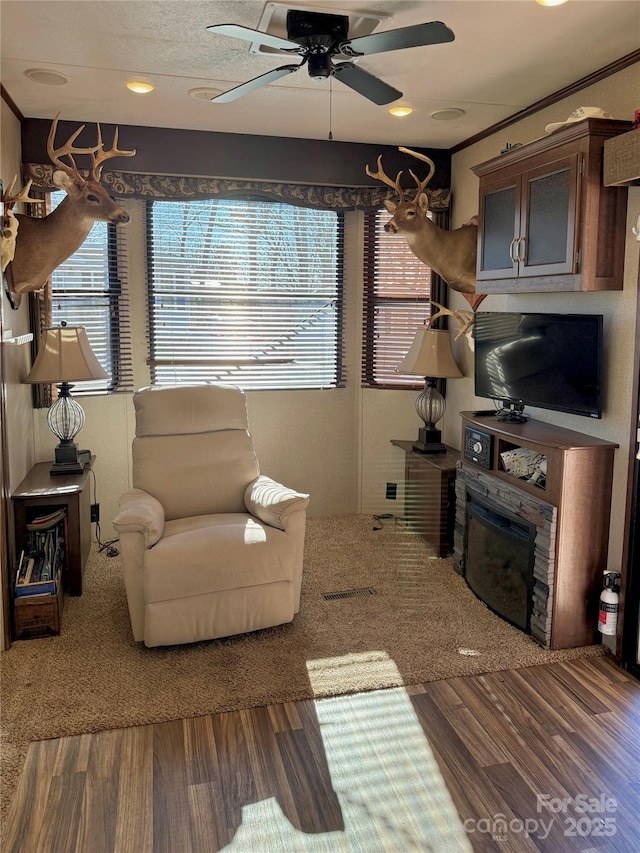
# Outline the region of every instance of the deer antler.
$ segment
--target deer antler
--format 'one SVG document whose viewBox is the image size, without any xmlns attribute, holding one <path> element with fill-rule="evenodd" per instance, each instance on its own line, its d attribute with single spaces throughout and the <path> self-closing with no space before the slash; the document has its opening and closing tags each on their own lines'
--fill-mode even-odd
<svg viewBox="0 0 640 853">
<path fill-rule="evenodd" d="M 98 147 L 93 151 L 99 153 L 92 153 L 92 158 L 93 162 L 91 172 L 92 179 L 99 183 L 102 170 L 102 163 L 108 159 L 118 156 L 130 157 L 136 155 L 136 150 L 118 150 L 117 146 L 118 140 L 118 129 L 116 126 L 112 147 L 109 151 L 103 151 L 103 145 L 100 124 L 97 125 L 98 133 Z"/>
<path fill-rule="evenodd" d="M 5 207 L 5 211 L 11 210 L 16 203 L 21 202 L 35 202 L 40 200 L 28 196 L 33 180 L 29 180 L 25 187 L 16 195 L 13 194 L 13 189 L 17 179 L 17 175 L 15 175 L 9 186 L 2 195 L 2 201 Z"/>
<path fill-rule="evenodd" d="M 72 154 L 93 154 L 98 150 L 99 146 L 87 148 L 73 148 L 73 144 L 75 140 L 85 127 L 84 124 L 73 133 L 66 143 L 59 148 L 54 148 L 54 141 L 57 130 L 59 117 L 61 113 L 59 112 L 54 119 L 51 126 L 47 142 L 47 152 L 53 164 L 70 176 L 77 179 L 81 177 Z M 67 156 L 71 163 L 71 167 L 60 159 Z"/>
<path fill-rule="evenodd" d="M 103 162 L 114 157 L 121 156 L 127 157 L 136 155 L 136 150 L 121 150 L 117 149 L 118 137 L 118 128 L 115 129 L 114 138 L 111 149 L 104 151 L 100 125 L 97 124 L 98 142 L 96 146 L 84 148 L 74 148 L 73 143 L 86 126 L 84 124 L 75 131 L 64 145 L 59 148 L 54 148 L 54 141 L 57 130 L 58 120 L 61 113 L 58 113 L 53 121 L 47 142 L 47 152 L 54 165 L 76 179 L 81 177 L 73 156 L 75 154 L 87 154 L 92 156 L 92 164 L 90 178 L 96 182 L 100 181 Z M 66 157 L 70 160 L 71 166 L 62 161 L 61 157 Z"/>
<path fill-rule="evenodd" d="M 451 310 L 432 300 L 430 303 L 440 309 L 428 319 L 429 326 L 438 318 L 442 316 L 453 316 L 461 325 L 461 327 L 456 335 L 455 341 L 465 335 L 470 339 L 470 333 L 475 321 L 475 313 L 464 309 L 456 310 Z"/>
<path fill-rule="evenodd" d="M 433 176 L 436 168 L 434 163 L 428 156 L 404 147 L 399 147 L 399 151 L 406 153 L 429 164 L 429 172 L 426 178 L 421 181 L 418 178 L 412 170 L 409 170 L 417 185 L 416 199 L 422 194 Z"/>
<path fill-rule="evenodd" d="M 382 182 L 396 191 L 399 196 L 399 203 L 403 203 L 404 199 L 404 192 L 400 184 L 400 179 L 403 171 L 399 171 L 394 182 L 384 171 L 381 164 L 382 158 L 382 154 L 377 159 L 378 172 L 373 172 L 366 164 L 365 171 L 367 175 Z"/>
<path fill-rule="evenodd" d="M 15 254 L 16 237 L 18 229 L 18 220 L 13 211 L 14 205 L 19 202 L 33 202 L 39 199 L 29 198 L 28 194 L 32 184 L 32 180 L 28 181 L 25 187 L 19 193 L 14 194 L 13 189 L 17 180 L 17 174 L 2 195 L 2 200 L 4 208 L 2 217 L 0 219 L 2 237 L 0 249 L 0 265 L 3 273 L 14 258 Z M 12 305 L 14 305 L 11 296 L 9 298 Z"/>
</svg>

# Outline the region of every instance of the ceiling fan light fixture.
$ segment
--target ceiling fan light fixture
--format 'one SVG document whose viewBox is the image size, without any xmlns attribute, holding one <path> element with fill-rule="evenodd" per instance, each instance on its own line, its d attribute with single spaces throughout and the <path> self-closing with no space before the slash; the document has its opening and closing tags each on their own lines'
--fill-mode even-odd
<svg viewBox="0 0 640 853">
<path fill-rule="evenodd" d="M 68 78 L 60 72 L 48 69 L 38 68 L 32 68 L 24 71 L 24 75 L 35 83 L 46 85 L 64 85 L 68 83 Z"/>
<path fill-rule="evenodd" d="M 324 53 L 310 54 L 307 59 L 307 67 L 310 79 L 327 79 L 332 75 L 333 69 L 330 56 L 328 52 Z"/>
<path fill-rule="evenodd" d="M 405 117 L 413 113 L 413 108 L 407 105 L 397 105 L 389 108 L 388 112 L 395 117 Z"/>
<path fill-rule="evenodd" d="M 148 94 L 154 90 L 154 86 L 146 81 L 138 81 L 134 80 L 126 83 L 126 87 L 132 92 L 138 94 Z"/>
<path fill-rule="evenodd" d="M 430 113 L 430 118 L 437 121 L 453 121 L 460 118 L 465 115 L 465 111 L 460 108 L 448 108 L 436 110 Z"/>
</svg>

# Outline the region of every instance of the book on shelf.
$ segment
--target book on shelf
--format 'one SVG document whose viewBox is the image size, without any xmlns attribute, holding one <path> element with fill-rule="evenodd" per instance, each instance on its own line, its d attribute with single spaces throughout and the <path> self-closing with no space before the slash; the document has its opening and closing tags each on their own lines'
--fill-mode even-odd
<svg viewBox="0 0 640 853">
<path fill-rule="evenodd" d="M 34 519 L 27 525 L 27 538 L 25 550 L 21 553 L 15 579 L 15 596 L 19 598 L 32 595 L 56 595 L 65 558 L 66 509 L 62 509 Z"/>
<path fill-rule="evenodd" d="M 15 587 L 15 598 L 21 598 L 38 595 L 57 595 L 59 580 L 51 580 L 49 581 L 42 581 L 35 583 L 23 584 Z"/>
<path fill-rule="evenodd" d="M 40 516 L 33 519 L 26 525 L 28 531 L 37 531 L 49 529 L 57 525 L 66 515 L 66 508 L 63 507 L 46 515 Z"/>
</svg>

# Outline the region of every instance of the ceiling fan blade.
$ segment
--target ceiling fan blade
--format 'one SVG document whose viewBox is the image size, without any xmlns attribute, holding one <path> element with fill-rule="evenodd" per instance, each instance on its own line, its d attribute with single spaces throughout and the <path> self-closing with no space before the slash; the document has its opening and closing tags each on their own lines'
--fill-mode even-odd
<svg viewBox="0 0 640 853">
<path fill-rule="evenodd" d="M 252 92 L 289 74 L 298 70 L 302 66 L 298 65 L 287 65 L 272 70 L 237 86 L 211 99 L 211 103 L 226 103 L 231 102 Z"/>
<path fill-rule="evenodd" d="M 346 85 L 366 98 L 378 105 L 388 104 L 402 97 L 402 93 L 363 69 L 349 62 L 345 62 L 334 66 L 334 76 Z"/>
<path fill-rule="evenodd" d="M 269 47 L 281 50 L 298 51 L 300 47 L 298 43 L 281 38 L 267 33 L 242 26 L 233 24 L 221 24 L 219 25 L 212 25 L 205 28 L 211 33 L 228 36 L 256 43 L 262 46 Z"/>
<path fill-rule="evenodd" d="M 450 42 L 456 39 L 453 31 L 441 22 L 430 22 L 355 38 L 340 45 L 340 51 L 346 55 L 358 56 L 428 45 Z"/>
</svg>

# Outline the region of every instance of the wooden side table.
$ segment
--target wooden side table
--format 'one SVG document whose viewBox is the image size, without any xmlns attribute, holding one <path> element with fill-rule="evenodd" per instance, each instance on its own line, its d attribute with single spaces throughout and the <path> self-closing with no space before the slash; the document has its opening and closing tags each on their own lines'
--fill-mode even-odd
<svg viewBox="0 0 640 853">
<path fill-rule="evenodd" d="M 26 544 L 26 526 L 34 517 L 63 507 L 67 509 L 66 565 L 62 575 L 63 585 L 72 596 L 82 595 L 82 574 L 88 558 L 91 544 L 91 500 L 89 482 L 91 466 L 96 456 L 92 456 L 91 463 L 86 465 L 82 474 L 50 476 L 51 462 L 45 462 L 36 464 L 11 496 L 14 514 L 15 539 L 16 555 L 20 554 Z"/>
<path fill-rule="evenodd" d="M 455 487 L 456 465 L 460 458 L 460 452 L 446 445 L 446 453 L 424 454 L 413 451 L 413 441 L 391 440 L 392 444 L 405 451 L 405 516 L 413 528 L 422 535 L 425 540 L 435 545 L 437 556 L 442 557 L 449 555 L 453 549 L 453 534 L 455 518 Z"/>
</svg>

